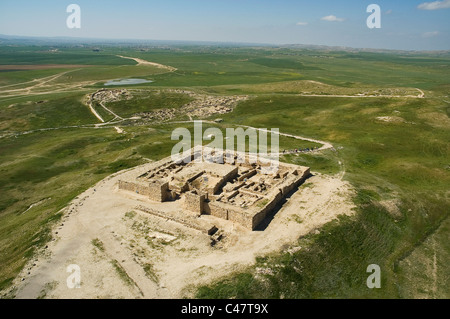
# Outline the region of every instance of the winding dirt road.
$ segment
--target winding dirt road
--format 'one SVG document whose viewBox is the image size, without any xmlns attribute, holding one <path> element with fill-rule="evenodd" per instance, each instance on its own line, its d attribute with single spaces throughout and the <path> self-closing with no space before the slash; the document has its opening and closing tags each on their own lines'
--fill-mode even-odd
<svg viewBox="0 0 450 319">
<path fill-rule="evenodd" d="M 153 66 L 158 68 L 165 69 L 171 72 L 177 71 L 177 69 L 173 67 L 157 63 L 148 61 L 142 59 L 130 57 L 128 57 L 117 55 L 119 57 L 125 59 L 129 59 L 133 60 L 138 63 L 138 67 L 140 65 L 146 65 Z"/>
</svg>

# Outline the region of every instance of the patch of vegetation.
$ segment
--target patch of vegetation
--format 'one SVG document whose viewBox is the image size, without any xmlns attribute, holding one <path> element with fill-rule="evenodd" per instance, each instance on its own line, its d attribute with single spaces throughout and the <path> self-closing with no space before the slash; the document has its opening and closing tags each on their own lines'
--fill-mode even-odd
<svg viewBox="0 0 450 319">
<path fill-rule="evenodd" d="M 134 286 L 136 285 L 132 278 L 130 277 L 129 276 L 125 270 L 120 264 L 117 260 L 114 259 L 110 261 L 110 262 L 123 282 L 130 286 Z"/>
<path fill-rule="evenodd" d="M 269 200 L 267 199 L 263 199 L 259 201 L 258 201 L 256 205 L 258 208 L 262 208 L 266 206 L 268 204 Z"/>
<path fill-rule="evenodd" d="M 203 286 L 199 287 L 195 298 L 204 299 L 211 299 L 234 298 L 249 299 L 254 298 L 254 296 L 258 294 L 258 290 L 265 290 L 266 288 L 265 284 L 257 279 L 251 274 L 246 272 L 247 273 L 240 273 L 236 274 L 229 279 L 221 281 L 215 285 L 211 287 Z"/>
<path fill-rule="evenodd" d="M 154 269 L 153 265 L 149 263 L 145 263 L 143 267 L 144 270 L 147 277 L 156 283 L 159 283 L 159 279 Z"/>
<path fill-rule="evenodd" d="M 133 219 L 137 214 L 136 212 L 132 211 L 130 212 L 125 213 L 125 217 L 129 219 Z"/>
<path fill-rule="evenodd" d="M 293 216 L 294 222 L 295 220 L 298 224 L 302 224 L 303 222 L 302 218 L 300 216 L 296 215 Z"/>
<path fill-rule="evenodd" d="M 92 245 L 96 247 L 99 251 L 104 252 L 105 252 L 105 248 L 103 243 L 100 239 L 96 238 L 91 241 Z"/>
<path fill-rule="evenodd" d="M 58 96 L 50 95 L 45 97 L 30 98 L 25 103 L 18 102 L 12 107 L 7 107 L 12 103 L 0 101 L 0 130 L 20 132 L 40 129 L 87 125 L 88 124 L 97 123 L 97 119 L 92 115 L 87 107 L 81 102 L 82 98 L 78 93 L 72 93 L 65 96 Z"/>
<path fill-rule="evenodd" d="M 51 281 L 53 282 L 46 283 L 44 286 L 44 287 L 37 298 L 38 299 L 45 299 L 47 296 L 48 292 L 53 290 L 57 287 L 58 283 L 57 281 Z"/>
</svg>

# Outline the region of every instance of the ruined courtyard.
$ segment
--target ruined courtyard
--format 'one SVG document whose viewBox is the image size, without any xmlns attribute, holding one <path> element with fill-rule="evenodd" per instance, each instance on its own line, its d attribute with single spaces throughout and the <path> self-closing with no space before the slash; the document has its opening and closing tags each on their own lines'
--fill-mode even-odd
<svg viewBox="0 0 450 319">
<path fill-rule="evenodd" d="M 218 157 L 209 149 L 209 154 L 214 160 L 204 162 L 201 148 L 196 154 L 192 149 L 182 161 L 174 162 L 170 157 L 156 163 L 152 169 L 140 175 L 127 180 L 120 180 L 118 184 L 119 190 L 133 194 L 157 203 L 167 203 L 176 202 L 178 205 L 168 205 L 172 211 L 159 211 L 151 207 L 146 209 L 140 205 L 139 209 L 156 215 L 171 217 L 191 227 L 200 227 L 199 219 L 204 215 L 210 215 L 225 220 L 231 221 L 249 230 L 254 230 L 268 217 L 275 212 L 280 203 L 295 189 L 310 176 L 310 168 L 289 164 L 277 164 L 273 166 L 274 162 L 252 159 L 249 155 L 232 152 L 222 152 Z M 218 228 L 215 225 L 208 227 L 209 234 Z"/>
</svg>

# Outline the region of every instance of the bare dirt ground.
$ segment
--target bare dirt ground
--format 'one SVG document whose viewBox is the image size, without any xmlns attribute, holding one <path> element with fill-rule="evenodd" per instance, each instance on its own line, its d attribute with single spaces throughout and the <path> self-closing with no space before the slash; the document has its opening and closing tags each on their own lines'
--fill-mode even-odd
<svg viewBox="0 0 450 319">
<path fill-rule="evenodd" d="M 177 69 L 173 67 L 160 64 L 159 63 L 151 62 L 141 59 L 138 58 L 128 57 L 118 55 L 118 57 L 126 59 L 130 59 L 135 61 L 139 64 L 137 65 L 149 65 L 168 70 L 168 71 L 173 72 L 177 70 Z"/>
<path fill-rule="evenodd" d="M 250 231 L 232 223 L 212 216 L 200 216 L 200 221 L 216 224 L 226 237 L 214 247 L 210 245 L 211 239 L 207 234 L 170 220 L 145 213 L 136 209 L 138 205 L 164 210 L 161 203 L 153 203 L 136 195 L 119 192 L 116 185 L 119 179 L 146 171 L 156 163 L 151 163 L 112 175 L 82 194 L 67 207 L 63 219 L 53 231 L 54 239 L 45 250 L 30 262 L 16 280 L 13 294 L 18 298 L 170 298 L 191 297 L 197 285 L 205 284 L 254 263 L 257 256 L 280 250 L 301 249 L 295 246 L 298 238 L 318 229 L 341 214 L 354 214 L 351 198 L 353 191 L 348 183 L 342 181 L 342 176 L 328 176 L 315 174 L 291 196 L 264 231 Z M 66 283 L 69 275 L 66 268 L 72 264 L 79 265 L 81 272 L 81 288 L 69 289 Z"/>
</svg>

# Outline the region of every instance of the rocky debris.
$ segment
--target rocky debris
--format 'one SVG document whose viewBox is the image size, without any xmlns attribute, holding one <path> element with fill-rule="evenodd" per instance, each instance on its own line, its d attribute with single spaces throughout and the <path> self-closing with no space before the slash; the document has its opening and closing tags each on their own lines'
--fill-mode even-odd
<svg viewBox="0 0 450 319">
<path fill-rule="evenodd" d="M 218 114 L 223 114 L 232 112 L 235 106 L 241 101 L 247 100 L 249 96 L 215 96 L 201 95 L 190 91 L 182 90 L 169 90 L 166 92 L 188 95 L 195 100 L 177 109 L 159 109 L 149 112 L 134 114 L 132 118 L 137 119 L 156 121 L 166 121 L 174 119 L 178 115 L 186 115 L 193 119 L 193 117 L 200 118 L 206 118 Z M 216 123 L 220 123 L 223 120 L 219 119 Z"/>
<path fill-rule="evenodd" d="M 115 102 L 123 100 L 127 100 L 132 99 L 132 95 L 131 94 L 128 90 L 124 89 L 101 89 L 93 93 L 90 97 L 91 101 L 108 102 Z"/>
<path fill-rule="evenodd" d="M 150 112 L 140 113 L 136 114 L 136 117 L 138 117 L 141 119 L 145 120 L 164 121 L 173 119 L 176 115 L 176 110 L 174 109 L 160 109 Z"/>
<path fill-rule="evenodd" d="M 188 115 L 193 116 L 200 118 L 208 117 L 212 115 L 229 113 L 229 112 L 233 111 L 234 107 L 240 102 L 248 99 L 248 96 L 213 96 L 198 95 L 194 96 L 195 100 L 188 104 L 184 105 L 180 110 Z"/>
<path fill-rule="evenodd" d="M 145 121 L 154 121 L 161 122 L 174 119 L 178 115 L 186 115 L 192 118 L 194 117 L 199 119 L 231 112 L 238 103 L 248 99 L 248 96 L 215 96 L 200 94 L 190 91 L 179 89 L 173 90 L 163 90 L 165 92 L 181 94 L 187 95 L 193 99 L 193 101 L 180 107 L 179 109 L 169 108 L 163 108 L 136 114 L 135 113 L 131 119 L 137 120 L 141 119 Z M 104 103 L 115 102 L 132 99 L 133 97 L 130 90 L 124 89 L 101 89 L 88 96 L 89 103 L 96 102 Z M 216 121 L 219 123 L 223 120 L 219 119 Z M 161 93 L 162 91 L 156 91 Z"/>
<path fill-rule="evenodd" d="M 212 247 L 219 248 L 223 248 L 223 245 L 219 245 L 218 246 L 219 242 L 223 241 L 223 240 L 225 236 L 222 230 L 216 229 L 218 228 L 214 226 L 210 231 L 214 228 L 214 232 L 210 234 L 208 231 L 208 235 L 210 236 L 210 246 Z"/>
<path fill-rule="evenodd" d="M 380 116 L 375 118 L 377 119 L 375 120 L 390 123 L 398 123 L 413 124 L 413 125 L 417 123 L 413 122 L 409 122 L 402 118 L 397 116 Z"/>
<path fill-rule="evenodd" d="M 405 121 L 404 119 L 399 117 L 393 116 L 379 116 L 381 117 L 377 117 L 376 120 L 387 122 L 402 123 L 406 122 Z"/>
<path fill-rule="evenodd" d="M 303 248 L 299 246 L 297 247 L 292 247 L 286 250 L 286 252 L 287 252 L 292 255 L 296 253 L 302 249 Z"/>
<path fill-rule="evenodd" d="M 268 268 L 257 267 L 255 270 L 257 274 L 270 275 L 274 275 L 274 273 L 272 269 Z"/>
<path fill-rule="evenodd" d="M 191 91 L 179 89 L 169 89 L 165 91 L 171 93 L 183 94 L 187 95 L 191 97 L 195 97 L 196 95 L 197 94 Z"/>
</svg>

